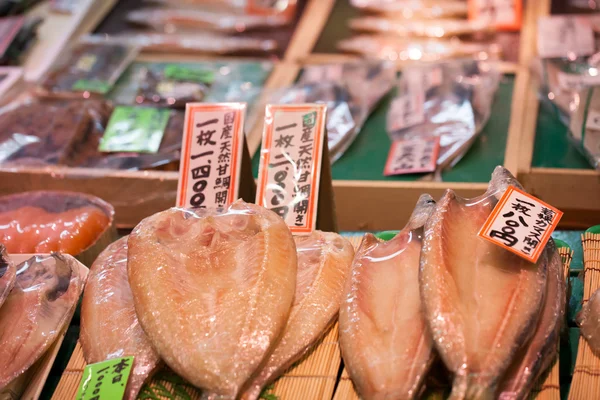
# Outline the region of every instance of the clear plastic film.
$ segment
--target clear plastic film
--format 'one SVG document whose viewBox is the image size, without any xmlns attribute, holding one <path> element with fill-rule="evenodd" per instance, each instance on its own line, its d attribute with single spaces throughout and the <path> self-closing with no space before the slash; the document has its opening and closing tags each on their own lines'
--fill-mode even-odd
<svg viewBox="0 0 600 400">
<path fill-rule="evenodd" d="M 265 386 L 274 381 L 313 347 L 335 321 L 342 301 L 344 284 L 349 276 L 354 253 L 353 245 L 346 239 L 336 233 L 313 231 L 309 236 L 294 236 L 298 258 L 298 269 L 294 300 L 287 323 L 279 343 L 264 365 L 254 376 L 242 398 L 246 400 L 257 400 Z"/>
<path fill-rule="evenodd" d="M 416 20 L 410 20 L 396 19 L 380 17 L 367 16 L 349 20 L 349 27 L 357 31 L 390 34 L 396 35 L 400 37 L 429 37 L 433 38 L 450 37 L 461 35 L 471 35 L 479 33 L 491 32 L 491 26 L 487 21 L 479 20 L 472 21 L 459 19 Z"/>
<path fill-rule="evenodd" d="M 7 299 L 0 309 L 0 370 L 0 390 L 6 388 L 9 384 L 32 366 L 57 339 L 66 328 L 74 312 L 86 281 L 88 272 L 87 268 L 70 256 L 56 253 L 51 255 L 42 255 L 34 256 L 17 266 L 17 276 L 15 285 Z"/>
<path fill-rule="evenodd" d="M 80 340 L 86 362 L 90 364 L 121 357 L 134 356 L 134 362 L 132 371 L 128 381 L 124 399 L 129 400 L 135 400 L 142 386 L 156 371 L 160 365 L 160 358 L 153 348 L 149 339 L 143 331 L 140 325 L 135 311 L 132 294 L 127 275 L 127 245 L 128 235 L 109 245 L 98 257 L 91 268 L 89 277 L 83 297 L 81 312 L 81 331 Z"/>
<path fill-rule="evenodd" d="M 5 246 L 0 243 L 0 308 L 4 302 L 12 289 L 15 283 L 16 277 L 16 268 L 14 263 L 8 255 Z"/>
<path fill-rule="evenodd" d="M 367 118 L 377 104 L 391 89 L 396 78 L 396 70 L 393 63 L 363 61 L 343 64 L 309 65 L 305 67 L 298 83 L 274 95 L 272 101 L 284 104 L 309 103 L 327 103 L 327 126 L 328 144 L 331 163 L 339 159 L 355 139 Z"/>
<path fill-rule="evenodd" d="M 398 97 L 393 100 L 387 116 L 387 130 L 392 140 L 404 140 L 433 137 L 440 137 L 440 150 L 437 162 L 439 170 L 456 164 L 468 150 L 489 119 L 494 96 L 499 83 L 500 74 L 492 63 L 469 60 L 458 60 L 449 62 L 410 67 L 404 69 L 398 85 Z M 407 105 L 410 113 L 414 114 L 414 123 L 409 123 L 407 117 Z"/>
<path fill-rule="evenodd" d="M 401 62 L 431 62 L 468 56 L 482 60 L 496 59 L 500 53 L 500 48 L 497 44 L 462 41 L 456 38 L 451 39 L 417 38 L 401 38 L 390 35 L 357 35 L 338 42 L 338 48 L 342 51 L 378 59 Z"/>
<path fill-rule="evenodd" d="M 9 253 L 19 253 L 60 252 L 73 255 L 78 255 L 90 248 L 110 229 L 114 215 L 114 210 L 111 205 L 96 197 L 72 192 L 33 191 L 0 197 L 0 242 L 5 246 Z"/>
<path fill-rule="evenodd" d="M 496 167 L 486 193 L 474 198 L 462 198 L 450 189 L 445 192 L 425 225 L 423 243 L 420 259 L 419 285 L 424 315 L 435 346 L 445 365 L 454 376 L 451 398 L 496 398 L 511 364 L 525 362 L 524 372 L 531 371 L 533 381 L 540 371 L 540 363 L 547 366 L 545 356 L 554 352 L 558 342 L 557 327 L 561 322 L 561 312 L 557 312 L 555 306 L 564 306 L 565 289 L 560 262 L 557 269 L 550 265 L 556 261 L 556 249 L 551 242 L 547 244 L 536 263 L 532 263 L 497 244 L 482 239 L 478 234 L 509 186 L 523 190 L 518 181 L 504 167 Z M 523 357 L 522 351 L 532 347 L 539 356 Z M 514 207 L 513 219 L 525 221 L 525 217 Z M 560 285 L 550 291 L 549 284 Z M 551 307 L 554 311 L 546 313 L 546 307 Z"/>
<path fill-rule="evenodd" d="M 467 2 L 458 0 L 448 0 L 442 2 L 438 0 L 350 0 L 350 3 L 356 8 L 372 12 L 401 15 L 405 18 L 439 18 L 453 16 L 466 16 L 468 11 L 468 6 Z"/>
<path fill-rule="evenodd" d="M 99 95 L 106 94 L 137 55 L 139 51 L 138 47 L 102 37 L 97 37 L 88 36 L 81 39 L 71 46 L 58 60 L 42 80 L 39 91 L 41 95 L 56 97 L 82 97 L 87 98 L 94 94 Z"/>
<path fill-rule="evenodd" d="M 130 235 L 128 242 L 128 277 L 139 322 L 159 354 L 169 367 L 193 385 L 203 389 L 204 394 L 234 398 L 278 342 L 286 323 L 293 302 L 297 271 L 296 245 L 286 223 L 274 213 L 262 207 L 237 201 L 221 213 L 212 209 L 189 210 L 173 208 L 156 214 L 143 220 Z M 210 337 L 201 347 L 197 345 L 197 337 Z"/>
<path fill-rule="evenodd" d="M 594 353 L 599 356 L 600 354 L 600 290 L 596 290 L 592 295 L 588 301 L 583 304 L 581 311 L 577 314 L 576 321 L 580 329 L 581 334 L 585 339 Z"/>
<path fill-rule="evenodd" d="M 581 57 L 571 60 L 558 58 L 537 60 L 533 67 L 540 82 L 540 94 L 543 100 L 552 104 L 559 117 L 568 128 L 569 139 L 588 160 L 593 168 L 600 169 L 600 117 L 600 77 L 600 53 L 587 57 Z"/>
<path fill-rule="evenodd" d="M 340 311 L 339 324 L 341 350 L 345 365 L 361 398 L 416 398 L 422 383 L 434 357 L 432 340 L 422 313 L 418 282 L 420 256 L 425 223 L 435 208 L 435 203 L 429 195 L 422 194 L 406 227 L 389 241 L 382 240 L 369 233 L 365 235 L 353 261 L 350 277 L 346 280 L 344 298 Z"/>
<path fill-rule="evenodd" d="M 149 8 L 131 11 L 127 15 L 127 20 L 133 24 L 149 27 L 159 32 L 172 33 L 178 32 L 183 33 L 191 31 L 205 30 L 229 33 L 237 33 L 264 28 L 277 28 L 283 26 L 287 23 L 287 19 L 283 16 L 241 15 L 213 12 L 196 9 L 171 9 Z"/>
</svg>

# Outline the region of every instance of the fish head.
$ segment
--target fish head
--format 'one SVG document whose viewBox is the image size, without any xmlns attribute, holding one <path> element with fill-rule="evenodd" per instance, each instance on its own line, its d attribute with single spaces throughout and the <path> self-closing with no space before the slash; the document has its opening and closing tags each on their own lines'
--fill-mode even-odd
<svg viewBox="0 0 600 400">
<path fill-rule="evenodd" d="M 56 253 L 49 255 L 39 255 L 32 257 L 18 266 L 18 270 L 17 274 L 19 287 L 24 292 L 28 292 L 37 291 L 43 297 L 52 302 L 61 297 L 68 289 L 73 275 L 73 271 L 68 261 L 61 254 Z"/>
</svg>

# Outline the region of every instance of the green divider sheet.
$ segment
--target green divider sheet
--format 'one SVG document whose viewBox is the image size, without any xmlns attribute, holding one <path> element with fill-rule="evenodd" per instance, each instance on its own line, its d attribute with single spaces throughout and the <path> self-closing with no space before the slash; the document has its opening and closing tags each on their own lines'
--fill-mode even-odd
<svg viewBox="0 0 600 400">
<path fill-rule="evenodd" d="M 507 75 L 502 78 L 493 104 L 490 118 L 480 135 L 466 155 L 451 169 L 442 173 L 442 180 L 448 182 L 475 182 L 488 183 L 495 166 L 503 164 L 509 125 L 514 82 L 514 75 Z M 386 131 L 386 116 L 393 97 L 392 93 L 384 98 L 367 120 L 360 133 L 356 139 L 339 160 L 332 165 L 332 175 L 334 180 L 396 181 L 416 181 L 423 176 L 418 174 L 385 177 L 383 172 L 391 142 Z M 260 151 L 253 156 L 253 174 L 257 177 Z"/>
<path fill-rule="evenodd" d="M 532 167 L 551 168 L 584 169 L 591 169 L 590 164 L 575 146 L 568 138 L 568 129 L 560 120 L 555 109 L 547 102 L 544 101 L 540 103 L 536 128 L 536 133 L 532 163 Z"/>
</svg>

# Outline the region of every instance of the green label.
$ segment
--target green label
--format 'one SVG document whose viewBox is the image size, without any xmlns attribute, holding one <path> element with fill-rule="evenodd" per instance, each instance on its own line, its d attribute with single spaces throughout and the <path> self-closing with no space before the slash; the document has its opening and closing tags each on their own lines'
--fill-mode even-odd
<svg viewBox="0 0 600 400">
<path fill-rule="evenodd" d="M 99 150 L 103 152 L 135 152 L 156 153 L 159 149 L 162 138 L 170 116 L 170 111 L 166 109 L 159 109 L 148 107 L 124 106 L 119 106 L 114 109 L 103 137 L 100 142 Z"/>
<path fill-rule="evenodd" d="M 180 81 L 188 81 L 209 84 L 213 83 L 215 76 L 214 72 L 210 70 L 207 70 L 191 68 L 178 65 L 171 64 L 166 66 L 164 70 L 164 74 L 166 78 L 175 80 Z"/>
<path fill-rule="evenodd" d="M 87 91 L 96 93 L 105 94 L 111 89 L 112 85 L 107 82 L 95 80 L 79 79 L 73 84 L 72 89 L 76 91 Z"/>
<path fill-rule="evenodd" d="M 124 395 L 127 383 L 132 367 L 134 356 L 119 358 L 88 365 L 84 369 L 82 379 L 76 397 L 77 400 L 109 400 L 122 399 Z"/>
</svg>

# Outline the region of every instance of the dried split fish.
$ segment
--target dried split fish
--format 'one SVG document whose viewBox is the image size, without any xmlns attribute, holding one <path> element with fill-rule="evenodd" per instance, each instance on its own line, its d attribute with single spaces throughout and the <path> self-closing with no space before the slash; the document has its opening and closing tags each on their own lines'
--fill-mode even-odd
<svg viewBox="0 0 600 400">
<path fill-rule="evenodd" d="M 135 228 L 128 241 L 128 274 L 136 311 L 141 325 L 161 357 L 173 370 L 194 385 L 205 390 L 205 394 L 232 400 L 273 349 L 285 327 L 293 301 L 297 268 L 296 248 L 291 233 L 283 220 L 274 213 L 259 206 L 238 201 L 222 213 L 211 210 L 186 210 L 173 208 L 146 218 Z"/>
<path fill-rule="evenodd" d="M 19 265 L 15 286 L 0 309 L 0 381 L 0 391 L 35 363 L 54 342 L 64 329 L 73 314 L 87 278 L 88 269 L 70 256 L 57 254 L 46 256 L 35 256 Z"/>
<path fill-rule="evenodd" d="M 537 323 L 546 290 L 548 255 L 543 252 L 536 265 L 481 238 L 477 234 L 501 196 L 509 185 L 520 186 L 511 174 L 502 167 L 496 167 L 487 192 L 479 197 L 468 199 L 460 198 L 451 190 L 447 190 L 426 225 L 419 279 L 425 316 L 439 354 L 450 371 L 455 373 L 451 399 L 493 399 L 498 384 L 513 359 L 521 344 L 529 338 Z"/>
<path fill-rule="evenodd" d="M 356 387 L 363 399 L 411 399 L 415 397 L 433 358 L 432 341 L 422 314 L 418 283 L 419 263 L 423 234 L 423 226 L 435 207 L 435 203 L 429 195 L 423 195 L 419 200 L 407 226 L 390 241 L 381 241 L 371 234 L 366 234 L 353 262 L 351 275 L 346 284 L 346 299 L 340 310 L 340 344 L 345 364 Z"/>
<path fill-rule="evenodd" d="M 584 337 L 592 350 L 596 355 L 600 356 L 600 289 L 594 292 L 588 301 L 584 303 L 581 310 L 576 317 L 576 321 L 580 328 L 581 335 Z"/>
<path fill-rule="evenodd" d="M 12 261 L 9 258 L 5 248 L 1 243 L 0 246 L 0 307 L 2 305 L 12 289 L 14 285 L 16 278 L 16 268 Z"/>
<path fill-rule="evenodd" d="M 354 253 L 352 244 L 338 234 L 316 231 L 308 236 L 296 236 L 295 239 L 298 256 L 298 271 L 294 301 L 288 322 L 280 341 L 265 365 L 251 382 L 248 389 L 242 398 L 255 400 L 259 397 L 263 387 L 273 381 L 295 362 L 299 360 L 323 335 L 336 319 L 341 303 L 344 283 L 349 273 Z"/>
<path fill-rule="evenodd" d="M 133 299 L 127 276 L 127 243 L 128 237 L 124 237 L 110 245 L 101 253 L 91 267 L 89 279 L 83 297 L 81 312 L 81 334 L 80 339 L 85 360 L 89 364 L 126 356 L 134 356 L 134 365 L 128 381 L 124 399 L 136 399 L 137 395 L 144 383 L 158 368 L 161 360 L 140 325 L 134 309 Z"/>
</svg>

